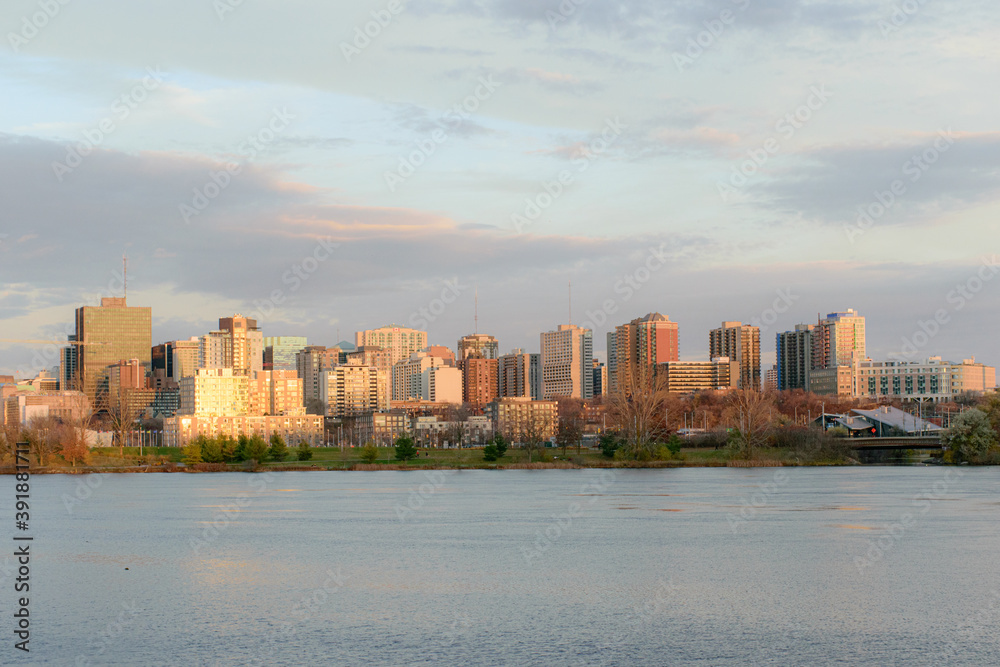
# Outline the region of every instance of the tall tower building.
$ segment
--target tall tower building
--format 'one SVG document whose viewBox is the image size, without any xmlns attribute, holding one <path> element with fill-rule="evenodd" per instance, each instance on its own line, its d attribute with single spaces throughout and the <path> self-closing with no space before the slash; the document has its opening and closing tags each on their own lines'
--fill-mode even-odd
<svg viewBox="0 0 1000 667">
<path fill-rule="evenodd" d="M 478 356 L 487 359 L 498 359 L 499 355 L 499 345 L 498 341 L 495 337 L 484 334 L 472 334 L 463 337 L 458 341 L 457 348 L 457 361 L 460 363 L 467 358 L 471 356 Z"/>
<path fill-rule="evenodd" d="M 497 358 L 486 358 L 479 356 L 470 356 L 462 361 L 463 393 L 463 402 L 479 407 L 484 406 L 497 398 L 499 385 L 498 376 L 499 363 Z"/>
<path fill-rule="evenodd" d="M 812 345 L 812 368 L 817 370 L 841 366 L 853 366 L 866 358 L 865 318 L 851 308 L 844 312 L 830 313 L 824 318 L 820 319 L 813 332 Z"/>
<path fill-rule="evenodd" d="M 219 331 L 227 331 L 230 339 L 229 350 L 229 356 L 224 367 L 232 368 L 235 373 L 249 376 L 254 372 L 263 371 L 263 333 L 258 329 L 256 320 L 243 317 L 240 313 L 228 318 L 219 318 Z"/>
<path fill-rule="evenodd" d="M 499 398 L 524 398 L 532 400 L 540 400 L 541 388 L 540 353 L 526 353 L 521 349 L 515 349 L 511 353 L 501 356 L 498 361 Z"/>
<path fill-rule="evenodd" d="M 593 397 L 592 370 L 593 350 L 592 331 L 575 325 L 560 325 L 556 331 L 545 332 L 540 335 L 541 349 L 540 363 L 541 369 L 541 400 L 547 400 L 561 396 L 576 398 L 587 400 Z"/>
<path fill-rule="evenodd" d="M 814 325 L 798 324 L 794 330 L 776 334 L 776 357 L 777 389 L 781 391 L 797 389 L 808 390 L 812 363 L 812 350 Z"/>
<path fill-rule="evenodd" d="M 761 386 L 760 337 L 760 327 L 745 325 L 740 322 L 723 322 L 721 327 L 710 331 L 709 342 L 709 353 L 711 358 L 726 357 L 735 362 L 739 369 L 739 378 L 737 386 L 741 388 L 760 390 Z"/>
<path fill-rule="evenodd" d="M 301 351 L 308 345 L 306 337 L 296 336 L 279 336 L 275 337 L 264 337 L 263 340 L 265 364 L 270 364 L 269 370 L 296 370 L 296 354 Z"/>
<path fill-rule="evenodd" d="M 100 306 L 86 306 L 76 309 L 76 327 L 75 340 L 85 344 L 76 346 L 79 350 L 76 356 L 80 389 L 86 394 L 92 405 L 96 405 L 97 396 L 107 389 L 109 367 L 123 360 L 137 359 L 142 367 L 148 371 L 151 366 L 151 307 L 128 307 L 125 298 L 102 298 Z"/>
<path fill-rule="evenodd" d="M 657 364 L 679 360 L 679 325 L 660 313 L 652 313 L 615 328 L 613 345 L 615 357 L 614 368 L 615 376 L 609 379 L 612 386 L 616 386 L 618 373 L 627 373 L 639 366 L 653 367 Z M 609 361 L 611 353 L 609 346 Z"/>
<path fill-rule="evenodd" d="M 322 381 L 324 383 L 324 373 L 333 370 L 337 365 L 347 363 L 346 354 L 339 347 L 327 348 L 323 346 L 307 346 L 296 355 L 296 370 L 299 378 L 303 380 L 303 402 L 308 408 L 310 401 L 321 400 Z"/>
<path fill-rule="evenodd" d="M 427 332 L 393 325 L 380 328 L 356 332 L 356 347 L 369 346 L 380 347 L 389 351 L 392 365 L 409 358 L 411 354 L 427 348 Z"/>
</svg>

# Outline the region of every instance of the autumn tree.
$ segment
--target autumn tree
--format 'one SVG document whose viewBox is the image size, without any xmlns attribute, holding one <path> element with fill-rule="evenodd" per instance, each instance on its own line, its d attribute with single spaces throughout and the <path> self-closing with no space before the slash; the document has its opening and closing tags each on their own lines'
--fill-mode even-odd
<svg viewBox="0 0 1000 667">
<path fill-rule="evenodd" d="M 765 445 L 770 434 L 773 405 L 773 397 L 766 393 L 750 389 L 739 389 L 731 392 L 728 397 L 726 415 L 732 429 L 730 438 L 730 442 L 734 449 L 748 459 L 752 458 L 757 449 Z"/>
<path fill-rule="evenodd" d="M 639 364 L 619 369 L 615 388 L 608 397 L 608 415 L 611 425 L 623 440 L 623 448 L 631 458 L 651 458 L 655 453 L 656 446 L 664 432 L 668 396 L 666 375 L 657 373 L 654 365 Z"/>
</svg>

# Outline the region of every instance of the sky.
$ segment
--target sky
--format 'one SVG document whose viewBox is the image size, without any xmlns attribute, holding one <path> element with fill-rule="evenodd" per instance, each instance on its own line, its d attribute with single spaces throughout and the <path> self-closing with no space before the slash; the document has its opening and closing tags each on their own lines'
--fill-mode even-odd
<svg viewBox="0 0 1000 667">
<path fill-rule="evenodd" d="M 539 351 L 539 333 L 570 321 L 594 329 L 595 352 L 603 358 L 607 330 L 653 311 L 679 322 L 681 359 L 707 359 L 709 329 L 734 320 L 761 325 L 764 367 L 774 362 L 774 334 L 851 307 L 867 317 L 868 355 L 876 359 L 969 358 L 1000 366 L 1000 215 L 1000 86 L 1000 6 L 990 2 L 745 0 L 377 0 L 160 0 L 7 0 L 0 22 L 0 339 L 63 340 L 72 330 L 74 309 L 122 293 L 122 255 L 128 253 L 128 303 L 153 308 L 153 344 L 203 334 L 234 312 L 257 318 L 265 336 L 300 335 L 321 346 L 352 339 L 355 331 L 394 323 L 426 329 L 431 343 L 449 345 L 473 331 L 497 336 L 502 350 Z M 0 373 L 29 374 L 57 363 L 39 345 L 0 342 Z"/>
</svg>

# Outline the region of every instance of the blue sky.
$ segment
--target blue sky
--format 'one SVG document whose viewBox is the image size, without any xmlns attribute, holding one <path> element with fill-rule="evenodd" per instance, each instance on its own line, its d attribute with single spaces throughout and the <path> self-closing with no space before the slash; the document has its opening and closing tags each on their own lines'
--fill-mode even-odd
<svg viewBox="0 0 1000 667">
<path fill-rule="evenodd" d="M 155 342 L 201 334 L 233 312 L 258 313 L 266 335 L 307 335 L 312 343 L 332 344 L 362 328 L 427 319 L 431 342 L 451 346 L 474 327 L 474 292 L 479 292 L 479 330 L 498 336 L 502 348 L 538 349 L 538 334 L 568 320 L 567 283 L 573 281 L 573 322 L 593 325 L 599 353 L 609 327 L 657 310 L 680 322 L 682 359 L 706 358 L 708 330 L 724 320 L 763 321 L 765 364 L 773 360 L 774 333 L 851 306 L 867 315 L 869 354 L 880 359 L 896 352 L 942 310 L 947 320 L 915 355 L 1000 362 L 995 334 L 1000 285 L 989 265 L 999 248 L 1000 138 L 996 125 L 999 9 L 989 2 L 884 2 L 563 0 L 413 0 L 403 3 L 236 0 L 130 3 L 119 0 L 53 3 L 11 1 L 0 18 L 0 275 L 0 338 L 61 338 L 75 308 L 104 294 L 128 251 L 130 304 L 153 306 Z M 0 372 L 29 372 L 35 348 L 0 344 Z M 89 137 L 100 140 L 70 171 L 71 152 Z M 449 282 L 459 286 L 451 304 L 436 304 Z M 196 191 L 215 195 L 193 216 Z M 664 259 L 645 274 L 651 247 Z M 354 42 L 366 28 L 376 36 Z"/>
</svg>

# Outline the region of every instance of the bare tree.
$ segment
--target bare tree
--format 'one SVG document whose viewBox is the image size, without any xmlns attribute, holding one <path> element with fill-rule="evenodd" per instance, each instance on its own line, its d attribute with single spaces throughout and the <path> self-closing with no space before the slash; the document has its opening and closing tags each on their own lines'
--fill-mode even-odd
<svg viewBox="0 0 1000 667">
<path fill-rule="evenodd" d="M 120 450 L 120 456 L 124 458 L 124 446 L 127 435 L 134 427 L 136 421 L 145 411 L 134 398 L 129 388 L 118 387 L 116 388 L 109 388 L 98 397 L 99 410 L 104 414 Z"/>
<path fill-rule="evenodd" d="M 727 417 L 733 429 L 732 442 L 735 448 L 747 458 L 751 458 L 756 450 L 766 444 L 771 426 L 771 418 L 774 405 L 773 396 L 751 389 L 733 390 L 728 398 Z"/>
<path fill-rule="evenodd" d="M 666 409 L 668 397 L 666 376 L 656 373 L 655 366 L 642 364 L 619 370 L 615 389 L 608 397 L 608 417 L 612 426 L 624 438 L 626 451 L 636 459 L 652 455 L 654 448 L 664 431 Z"/>
<path fill-rule="evenodd" d="M 518 438 L 527 454 L 527 463 L 531 462 L 534 451 L 541 448 L 545 438 L 545 426 L 541 418 L 534 418 L 528 417 L 520 425 Z"/>
</svg>

